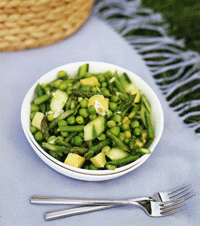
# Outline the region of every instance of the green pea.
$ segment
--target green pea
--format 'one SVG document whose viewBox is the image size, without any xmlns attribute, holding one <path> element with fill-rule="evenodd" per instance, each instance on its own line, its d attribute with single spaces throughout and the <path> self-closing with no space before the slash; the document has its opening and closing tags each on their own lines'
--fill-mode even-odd
<svg viewBox="0 0 200 226">
<path fill-rule="evenodd" d="M 108 129 L 109 128 L 111 128 L 116 126 L 116 125 L 115 121 L 111 120 L 107 122 Z"/>
<path fill-rule="evenodd" d="M 96 114 L 96 110 L 94 106 L 92 105 L 90 106 L 89 106 L 87 110 L 88 110 L 88 113 L 92 115 L 95 114 Z"/>
<path fill-rule="evenodd" d="M 31 110 L 32 112 L 36 112 L 40 111 L 40 107 L 34 103 L 32 104 L 31 105 Z"/>
<path fill-rule="evenodd" d="M 56 137 L 59 139 L 57 140 L 63 141 L 65 139 L 61 136 Z"/>
<path fill-rule="evenodd" d="M 102 133 L 98 138 L 101 142 L 102 141 L 106 139 L 106 134 Z"/>
<path fill-rule="evenodd" d="M 43 139 L 43 135 L 41 131 L 37 131 L 39 132 L 35 133 L 35 139 L 38 141 L 42 141 Z"/>
<path fill-rule="evenodd" d="M 134 135 L 138 136 L 142 133 L 142 129 L 139 127 L 136 128 L 135 127 L 133 131 Z"/>
<path fill-rule="evenodd" d="M 135 128 L 140 126 L 139 122 L 137 120 L 133 120 L 135 121 L 132 121 L 130 125 L 132 127 L 130 128 Z"/>
<path fill-rule="evenodd" d="M 66 90 L 67 88 L 67 84 L 65 82 L 61 82 L 58 87 L 60 90 Z"/>
<path fill-rule="evenodd" d="M 62 70 L 60 70 L 57 74 L 58 78 L 65 78 L 67 75 L 66 71 Z"/>
<path fill-rule="evenodd" d="M 55 88 L 58 88 L 62 81 L 63 80 L 57 79 L 59 80 L 55 80 L 54 83 L 53 83 Z"/>
<path fill-rule="evenodd" d="M 106 82 L 102 82 L 102 87 L 107 87 L 107 83 Z"/>
<path fill-rule="evenodd" d="M 81 146 L 83 141 L 82 137 L 78 135 L 74 137 L 74 145 L 77 146 Z"/>
<path fill-rule="evenodd" d="M 117 104 L 113 102 L 110 102 L 109 104 L 109 108 L 111 111 L 115 111 L 117 108 Z"/>
<path fill-rule="evenodd" d="M 54 119 L 54 114 L 48 114 L 47 117 L 48 121 L 53 121 Z"/>
<path fill-rule="evenodd" d="M 61 136 L 64 137 L 66 137 L 70 134 L 67 132 L 61 132 Z"/>
<path fill-rule="evenodd" d="M 123 123 L 121 127 L 123 131 L 124 130 L 125 131 L 129 129 L 130 127 L 128 124 L 124 123 Z"/>
<path fill-rule="evenodd" d="M 129 143 L 130 139 L 126 137 L 124 140 L 124 143 L 127 144 Z"/>
<path fill-rule="evenodd" d="M 121 116 L 118 114 L 117 114 L 113 116 L 112 119 L 114 121 L 117 123 L 121 122 Z"/>
<path fill-rule="evenodd" d="M 117 103 L 119 101 L 119 97 L 114 95 L 110 97 L 112 98 L 110 99 L 112 103 L 113 102 Z"/>
<path fill-rule="evenodd" d="M 99 74 L 97 77 L 99 82 L 101 83 L 106 81 L 105 76 L 103 74 Z"/>
<path fill-rule="evenodd" d="M 44 87 L 44 90 L 46 93 L 51 91 L 50 87 Z"/>
<path fill-rule="evenodd" d="M 79 111 L 79 115 L 84 116 L 82 117 L 87 118 L 89 114 L 88 115 L 87 109 L 83 108 L 82 107 Z"/>
<path fill-rule="evenodd" d="M 110 94 L 109 90 L 105 90 L 104 92 L 103 90 L 103 95 L 107 97 L 111 95 Z"/>
<path fill-rule="evenodd" d="M 91 87 L 88 85 L 84 85 L 86 86 L 82 86 L 81 89 L 83 91 L 91 91 Z"/>
<path fill-rule="evenodd" d="M 76 118 L 76 122 L 79 124 L 83 124 L 84 122 L 84 118 L 81 116 L 77 116 Z"/>
<path fill-rule="evenodd" d="M 71 125 L 72 125 L 76 123 L 76 118 L 73 116 L 69 116 L 67 119 L 67 123 Z"/>
<path fill-rule="evenodd" d="M 71 86 L 67 86 L 67 90 L 66 88 L 67 91 L 72 91 L 73 89 L 73 87 Z"/>
<path fill-rule="evenodd" d="M 86 108 L 88 105 L 88 101 L 85 99 L 84 99 L 80 102 L 80 106 L 83 108 Z"/>
<path fill-rule="evenodd" d="M 105 92 L 107 89 L 104 87 L 102 87 L 101 90 L 103 92 Z"/>
<path fill-rule="evenodd" d="M 94 94 L 95 93 L 97 92 L 97 88 L 95 86 L 91 88 L 91 90 Z"/>
<path fill-rule="evenodd" d="M 68 124 L 66 120 L 60 120 L 58 123 L 59 128 L 61 126 L 67 126 L 67 124 Z"/>
<path fill-rule="evenodd" d="M 110 110 L 108 110 L 106 115 L 107 119 L 111 118 L 112 116 L 112 111 Z"/>
<path fill-rule="evenodd" d="M 115 126 L 111 128 L 110 131 L 110 132 L 116 136 L 118 136 L 120 132 L 120 128 L 117 126 Z"/>
<path fill-rule="evenodd" d="M 31 133 L 34 134 L 36 133 L 38 129 L 34 126 L 31 126 L 30 129 Z"/>
<path fill-rule="evenodd" d="M 126 138 L 124 133 L 120 132 L 118 136 L 118 138 L 122 141 L 126 140 L 124 139 Z"/>
<path fill-rule="evenodd" d="M 32 112 L 30 116 L 31 121 L 34 117 L 36 113 L 37 112 Z"/>
<path fill-rule="evenodd" d="M 97 115 L 96 114 L 92 114 L 88 116 L 90 117 L 89 118 L 91 121 L 97 118 Z"/>
<path fill-rule="evenodd" d="M 131 138 L 131 132 L 127 130 L 127 131 L 124 132 L 126 138 Z"/>
</svg>

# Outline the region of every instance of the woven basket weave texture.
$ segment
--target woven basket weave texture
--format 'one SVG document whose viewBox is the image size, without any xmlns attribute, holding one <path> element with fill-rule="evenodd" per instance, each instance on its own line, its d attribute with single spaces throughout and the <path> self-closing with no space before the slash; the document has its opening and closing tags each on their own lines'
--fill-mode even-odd
<svg viewBox="0 0 200 226">
<path fill-rule="evenodd" d="M 93 0 L 0 0 L 0 51 L 12 51 L 35 48 L 55 43 L 71 35 L 77 31 L 89 17 L 91 9 L 93 4 Z"/>
</svg>

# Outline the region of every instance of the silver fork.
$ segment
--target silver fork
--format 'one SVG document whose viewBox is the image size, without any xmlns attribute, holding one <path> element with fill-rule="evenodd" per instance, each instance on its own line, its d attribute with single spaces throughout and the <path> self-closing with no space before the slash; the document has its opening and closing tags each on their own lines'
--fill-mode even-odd
<svg viewBox="0 0 200 226">
<path fill-rule="evenodd" d="M 98 200 L 90 199 L 80 199 L 58 198 L 38 197 L 32 196 L 31 199 L 31 203 L 40 204 L 65 204 L 86 205 L 103 205 L 101 206 L 85 206 L 67 209 L 58 211 L 50 212 L 45 213 L 46 218 L 47 220 L 51 219 L 55 219 L 61 217 L 70 216 L 78 214 L 92 212 L 94 211 L 106 209 L 126 204 L 127 203 L 123 202 L 128 200 L 102 200 L 96 199 Z M 156 193 L 154 196 L 150 197 L 145 197 L 139 198 L 140 202 L 142 201 L 163 202 L 172 202 L 173 200 L 178 201 L 179 199 L 183 200 L 190 198 L 190 197 L 195 194 L 190 190 L 188 189 L 192 186 L 188 185 L 184 185 L 184 186 L 178 188 L 170 191 Z M 114 203 L 114 205 L 106 205 L 113 203 Z M 131 200 L 133 201 L 133 199 L 129 199 L 128 202 Z"/>
<path fill-rule="evenodd" d="M 184 199 L 174 200 L 170 202 L 159 202 L 150 200 L 130 199 L 128 200 L 118 200 L 117 203 L 115 199 L 115 205 L 109 205 L 93 206 L 93 210 L 91 211 L 91 210 L 90 206 L 83 206 L 56 211 L 48 212 L 45 213 L 45 219 L 48 220 L 58 219 L 59 218 L 72 216 L 80 214 L 86 213 L 94 211 L 101 210 L 113 207 L 124 205 L 134 205 L 139 207 L 144 210 L 144 211 L 148 216 L 155 217 L 162 217 L 170 215 L 181 211 L 185 209 Z"/>
</svg>

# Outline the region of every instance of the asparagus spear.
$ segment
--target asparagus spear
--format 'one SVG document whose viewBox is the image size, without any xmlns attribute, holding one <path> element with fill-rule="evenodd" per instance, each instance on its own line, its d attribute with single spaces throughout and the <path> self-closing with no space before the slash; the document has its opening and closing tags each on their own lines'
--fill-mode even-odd
<svg viewBox="0 0 200 226">
<path fill-rule="evenodd" d="M 77 135 L 77 132 L 73 132 L 71 133 L 70 134 L 67 138 L 65 138 L 66 143 L 67 142 L 68 143 L 73 137 Z"/>
<path fill-rule="evenodd" d="M 61 126 L 56 130 L 59 132 L 79 132 L 83 131 L 85 125 L 76 125 L 74 126 Z"/>
<path fill-rule="evenodd" d="M 136 114 L 140 108 L 140 105 L 136 105 L 128 116 L 129 119 L 132 119 Z"/>
<path fill-rule="evenodd" d="M 35 89 L 35 93 L 37 97 L 39 97 L 43 95 L 43 92 L 41 87 L 39 83 L 38 83 Z M 40 103 L 40 108 L 43 113 L 45 113 L 45 105 L 43 102 L 41 105 Z"/>
<path fill-rule="evenodd" d="M 42 121 L 41 124 L 41 131 L 43 135 L 43 136 L 47 141 L 50 136 L 49 131 L 49 130 L 47 122 L 46 116 L 45 116 Z"/>
<path fill-rule="evenodd" d="M 131 105 L 133 104 L 131 103 L 133 103 L 136 96 L 136 94 L 132 95 L 131 95 L 127 98 L 126 102 L 122 102 L 115 111 L 115 113 L 119 111 L 123 111 L 124 110 Z"/>
<path fill-rule="evenodd" d="M 125 165 L 130 163 L 138 159 L 140 156 L 139 154 L 135 155 L 129 155 L 129 156 L 122 159 L 114 160 L 106 163 L 106 168 L 111 169 L 110 165 L 112 165 L 116 166 L 116 167 Z"/>
<path fill-rule="evenodd" d="M 53 129 L 57 124 L 60 120 L 62 120 L 66 118 L 75 112 L 76 110 L 79 106 L 78 105 L 75 109 L 71 110 L 67 110 L 61 114 L 50 123 L 49 128 L 49 129 Z"/>
<path fill-rule="evenodd" d="M 76 90 L 72 90 L 72 94 L 76 96 L 83 97 L 85 97 L 89 98 L 93 96 L 94 94 L 92 92 L 86 91 Z"/>
<path fill-rule="evenodd" d="M 110 137 L 117 146 L 124 151 L 130 152 L 129 151 L 129 150 L 127 146 L 122 142 L 124 141 L 122 141 L 117 137 L 110 132 L 107 132 L 107 136 Z"/>
<path fill-rule="evenodd" d="M 153 138 L 154 136 L 154 131 L 151 121 L 150 115 L 146 110 L 145 113 L 145 117 L 147 126 L 147 130 L 148 138 Z"/>
<path fill-rule="evenodd" d="M 49 150 L 57 152 L 70 153 L 75 153 L 81 155 L 85 154 L 88 150 L 87 148 L 79 147 L 68 147 L 56 145 L 48 143 L 44 143 L 46 142 L 42 143 L 42 146 L 48 149 Z"/>
<path fill-rule="evenodd" d="M 88 160 L 94 156 L 96 153 L 97 155 L 97 152 L 105 146 L 111 143 L 111 138 L 110 140 L 109 138 L 105 140 L 100 142 L 96 145 L 90 148 L 88 152 L 84 155 L 85 159 Z"/>
</svg>

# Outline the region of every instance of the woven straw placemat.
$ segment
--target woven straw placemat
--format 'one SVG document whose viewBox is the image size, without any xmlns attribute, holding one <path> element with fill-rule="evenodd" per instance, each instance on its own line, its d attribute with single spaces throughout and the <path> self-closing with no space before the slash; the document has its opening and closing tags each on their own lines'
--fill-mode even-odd
<svg viewBox="0 0 200 226">
<path fill-rule="evenodd" d="M 93 4 L 93 0 L 0 0 L 0 51 L 12 51 L 35 48 L 55 43 L 75 33 L 88 18 Z"/>
</svg>

